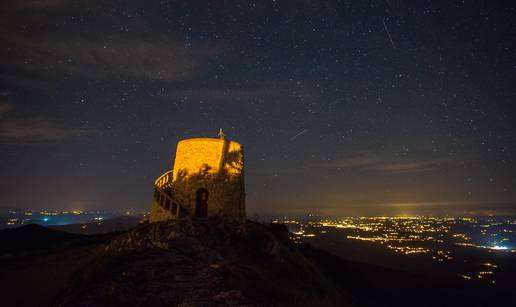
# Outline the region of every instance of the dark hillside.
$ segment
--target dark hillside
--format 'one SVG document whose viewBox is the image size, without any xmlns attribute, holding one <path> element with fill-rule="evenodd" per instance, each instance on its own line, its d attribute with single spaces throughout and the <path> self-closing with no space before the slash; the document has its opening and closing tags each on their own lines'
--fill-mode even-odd
<svg viewBox="0 0 516 307">
<path fill-rule="evenodd" d="M 46 249 L 63 244 L 64 242 L 75 239 L 81 236 L 65 232 L 51 229 L 35 224 L 30 224 L 17 228 L 0 230 L 0 254 L 27 251 L 39 249 Z"/>
<path fill-rule="evenodd" d="M 104 306 L 113 305 L 146 306 L 172 306 L 183 304 L 198 306 L 247 305 L 253 306 L 288 305 L 351 306 L 352 298 L 332 283 L 289 239 L 286 228 L 276 225 L 266 226 L 250 222 L 243 224 L 227 222 L 215 218 L 203 220 L 187 219 L 179 221 L 143 225 L 118 237 L 109 244 L 101 258 L 93 261 L 89 267 L 76 275 L 74 284 L 66 291 L 58 303 L 62 306 Z"/>
</svg>

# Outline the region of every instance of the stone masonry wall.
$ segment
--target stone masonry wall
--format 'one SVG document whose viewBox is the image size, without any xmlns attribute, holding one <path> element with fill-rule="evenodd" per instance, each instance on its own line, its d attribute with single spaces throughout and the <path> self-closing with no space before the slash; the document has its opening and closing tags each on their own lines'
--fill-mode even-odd
<svg viewBox="0 0 516 307">
<path fill-rule="evenodd" d="M 178 200 L 185 209 L 193 214 L 195 213 L 196 191 L 201 188 L 208 189 L 208 215 L 222 215 L 239 219 L 245 218 L 245 196 L 243 176 L 244 163 L 243 148 L 238 142 L 217 139 L 189 139 L 178 143 L 174 168 L 174 198 Z"/>
</svg>

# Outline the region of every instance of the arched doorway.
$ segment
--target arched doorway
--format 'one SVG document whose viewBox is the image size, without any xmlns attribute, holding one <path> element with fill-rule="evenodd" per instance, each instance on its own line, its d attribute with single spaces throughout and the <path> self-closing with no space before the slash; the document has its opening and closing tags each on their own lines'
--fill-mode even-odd
<svg viewBox="0 0 516 307">
<path fill-rule="evenodd" d="M 195 215 L 198 217 L 206 217 L 207 215 L 208 201 L 208 193 L 207 189 L 203 188 L 201 188 L 197 190 L 196 195 L 196 200 Z"/>
</svg>

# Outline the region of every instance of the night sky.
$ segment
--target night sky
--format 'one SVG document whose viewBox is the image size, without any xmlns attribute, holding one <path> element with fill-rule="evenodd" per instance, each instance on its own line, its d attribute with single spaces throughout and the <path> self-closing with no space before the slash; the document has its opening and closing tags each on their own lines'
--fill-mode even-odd
<svg viewBox="0 0 516 307">
<path fill-rule="evenodd" d="M 248 212 L 293 214 L 311 211 L 328 214 L 450 214 L 483 213 L 504 214 L 516 208 L 516 3 L 499 1 L 213 1 L 34 1 L 2 0 L 0 8 L 0 206 L 40 209 L 150 209 L 154 179 L 172 166 L 177 141 L 192 137 L 216 137 L 221 127 L 229 138 L 245 145 L 247 204 Z"/>
</svg>

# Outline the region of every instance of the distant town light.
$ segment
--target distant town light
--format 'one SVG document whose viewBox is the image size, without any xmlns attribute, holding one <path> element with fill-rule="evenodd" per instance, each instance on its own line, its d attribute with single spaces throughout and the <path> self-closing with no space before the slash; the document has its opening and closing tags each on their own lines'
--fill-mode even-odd
<svg viewBox="0 0 516 307">
<path fill-rule="evenodd" d="M 491 249 L 498 250 L 506 250 L 509 248 L 505 246 L 500 246 L 496 245 L 492 247 L 491 248 Z"/>
</svg>

